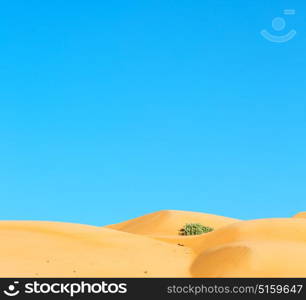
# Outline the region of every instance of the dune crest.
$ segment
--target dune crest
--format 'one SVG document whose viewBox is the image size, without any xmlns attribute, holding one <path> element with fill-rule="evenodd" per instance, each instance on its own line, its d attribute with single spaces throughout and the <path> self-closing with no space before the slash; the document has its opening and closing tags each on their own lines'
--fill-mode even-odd
<svg viewBox="0 0 306 300">
<path fill-rule="evenodd" d="M 118 230 L 137 234 L 148 235 L 178 235 L 180 229 L 187 223 L 200 223 L 206 226 L 209 226 L 215 229 L 240 221 L 239 220 L 231 218 L 208 214 L 196 212 L 183 211 L 171 210 L 163 210 L 153 213 L 149 214 L 117 224 L 107 226 L 108 228 L 112 228 Z"/>
</svg>

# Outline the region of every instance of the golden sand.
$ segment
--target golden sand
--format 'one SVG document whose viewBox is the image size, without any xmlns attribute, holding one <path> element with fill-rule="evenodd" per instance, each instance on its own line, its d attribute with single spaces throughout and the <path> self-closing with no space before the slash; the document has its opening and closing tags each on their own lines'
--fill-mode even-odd
<svg viewBox="0 0 306 300">
<path fill-rule="evenodd" d="M 177 211 L 161 211 L 117 224 L 101 227 L 75 224 L 51 222 L 19 221 L 0 221 L 0 277 L 6 277 L 306 277 L 306 213 L 300 213 L 293 218 L 271 219 L 265 219 L 245 221 L 201 213 Z M 179 230 L 187 223 L 198 223 L 215 228 L 212 232 L 195 236 L 179 236 Z"/>
</svg>

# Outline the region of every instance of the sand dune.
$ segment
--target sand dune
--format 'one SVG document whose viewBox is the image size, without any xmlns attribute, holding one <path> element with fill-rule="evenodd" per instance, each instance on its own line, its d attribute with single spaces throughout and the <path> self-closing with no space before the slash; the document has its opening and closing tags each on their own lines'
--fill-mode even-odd
<svg viewBox="0 0 306 300">
<path fill-rule="evenodd" d="M 109 229 L 83 225 L 59 223 L 39 222 L 0 222 L 0 236 L 1 240 L 0 257 L 0 277 L 148 277 L 183 277 L 190 276 L 189 267 L 192 255 L 189 249 L 165 243 L 144 237 Z"/>
<path fill-rule="evenodd" d="M 121 223 L 104 227 L 99 227 L 75 224 L 50 222 L 0 221 L 0 277 L 306 277 L 306 263 L 303 259 L 306 255 L 306 230 L 305 213 L 298 214 L 292 218 L 251 220 L 247 221 L 240 221 L 235 219 L 200 213 L 176 211 L 161 211 Z M 213 232 L 195 236 L 178 236 L 179 229 L 185 224 L 191 222 L 198 223 L 215 228 Z"/>
<path fill-rule="evenodd" d="M 301 262 L 306 253 L 306 243 L 287 242 L 279 241 L 270 242 L 266 240 L 258 240 L 256 241 L 248 241 L 225 244 L 205 251 L 198 256 L 194 261 L 191 267 L 191 272 L 193 276 L 198 277 L 306 277 L 306 264 Z"/>
<path fill-rule="evenodd" d="M 301 212 L 293 216 L 293 218 L 306 218 L 306 212 Z"/>
<path fill-rule="evenodd" d="M 303 258 L 306 254 L 306 222 L 301 219 L 291 219 L 267 219 L 248 221 L 242 222 L 227 226 L 207 235 L 203 235 L 190 246 L 199 254 L 191 266 L 191 272 L 193 276 L 202 277 L 306 277 L 306 263 L 303 263 Z"/>
<path fill-rule="evenodd" d="M 214 215 L 202 213 L 185 211 L 167 210 L 164 210 L 153 213 L 120 223 L 112 225 L 107 226 L 107 227 L 122 231 L 138 234 L 147 235 L 178 235 L 180 229 L 187 223 L 200 223 L 204 225 L 212 227 L 216 229 L 236 222 L 239 220 L 230 218 Z"/>
</svg>

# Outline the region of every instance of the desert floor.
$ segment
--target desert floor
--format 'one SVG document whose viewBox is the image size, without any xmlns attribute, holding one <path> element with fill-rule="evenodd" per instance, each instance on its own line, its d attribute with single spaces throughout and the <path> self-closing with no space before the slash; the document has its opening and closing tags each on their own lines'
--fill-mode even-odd
<svg viewBox="0 0 306 300">
<path fill-rule="evenodd" d="M 301 213 L 291 218 L 262 219 L 246 221 L 202 213 L 179 211 L 160 211 L 121 223 L 102 227 L 53 222 L 15 221 L 0 221 L 0 277 L 306 277 L 306 213 Z M 187 223 L 200 223 L 214 228 L 214 231 L 196 236 L 181 236 L 178 231 Z"/>
</svg>

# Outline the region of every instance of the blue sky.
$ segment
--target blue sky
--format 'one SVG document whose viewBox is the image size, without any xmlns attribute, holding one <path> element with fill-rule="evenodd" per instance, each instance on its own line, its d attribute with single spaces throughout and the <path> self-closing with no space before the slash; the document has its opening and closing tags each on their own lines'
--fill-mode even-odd
<svg viewBox="0 0 306 300">
<path fill-rule="evenodd" d="M 0 7 L 0 198 L 1 204 L 0 219 L 50 220 L 101 225 L 118 222 L 162 209 L 174 209 L 199 211 L 239 218 L 287 217 L 306 209 L 306 54 L 306 4 L 302 1 L 155 0 L 151 1 L 54 1 L 2 1 Z M 298 34 L 287 43 L 273 43 L 263 38 L 260 33 L 262 29 L 281 36 L 294 28 Z M 283 9 L 297 9 L 294 16 L 283 16 L 287 22 L 286 28 L 278 33 L 270 25 L 274 17 L 282 16 Z"/>
</svg>

